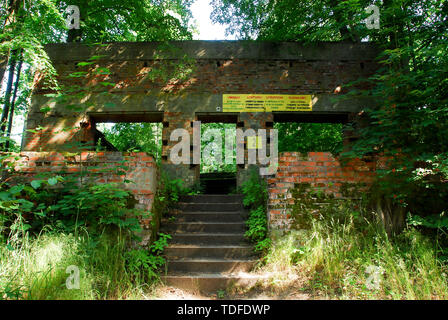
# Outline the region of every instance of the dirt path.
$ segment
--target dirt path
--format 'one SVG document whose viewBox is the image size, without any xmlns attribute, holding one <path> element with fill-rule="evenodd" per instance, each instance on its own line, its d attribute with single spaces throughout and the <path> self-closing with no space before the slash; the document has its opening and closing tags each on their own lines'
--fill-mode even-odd
<svg viewBox="0 0 448 320">
<path fill-rule="evenodd" d="M 159 285 L 154 291 L 151 299 L 162 300 L 218 300 L 222 299 L 231 300 L 244 300 L 248 299 L 253 300 L 306 300 L 325 299 L 325 297 L 313 295 L 313 294 L 303 289 L 303 282 L 296 280 L 298 281 L 291 282 L 286 286 L 275 286 L 263 285 L 252 288 L 245 292 L 239 291 L 231 292 L 221 291 L 210 293 L 209 294 L 190 291 L 163 285 Z"/>
</svg>

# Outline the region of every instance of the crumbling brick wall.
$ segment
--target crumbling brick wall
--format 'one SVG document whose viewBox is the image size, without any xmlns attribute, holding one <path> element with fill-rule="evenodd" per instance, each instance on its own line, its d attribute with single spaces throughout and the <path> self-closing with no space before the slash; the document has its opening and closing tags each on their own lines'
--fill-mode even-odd
<svg viewBox="0 0 448 320">
<path fill-rule="evenodd" d="M 11 179 L 22 179 L 31 180 L 43 175 L 49 175 L 53 176 L 58 175 L 65 177 L 76 177 L 80 183 L 115 183 L 122 184 L 125 189 L 131 191 L 137 203 L 135 207 L 146 211 L 150 211 L 153 203 L 157 187 L 158 177 L 159 174 L 157 165 L 153 157 L 143 152 L 126 153 L 118 152 L 90 152 L 70 153 L 48 152 L 22 152 L 11 154 L 11 158 L 4 161 L 9 161 L 14 163 L 13 170 L 9 175 Z M 141 223 L 144 230 L 142 237 L 145 242 L 149 241 L 152 233 L 151 226 L 151 219 L 142 219 Z M 125 183 L 128 180 L 132 182 Z"/>
<path fill-rule="evenodd" d="M 291 222 L 291 218 L 289 208 L 294 202 L 291 191 L 299 184 L 305 183 L 310 185 L 312 188 L 320 190 L 326 194 L 330 194 L 336 198 L 342 199 L 357 196 L 371 185 L 375 176 L 375 172 L 378 165 L 376 161 L 364 161 L 356 159 L 344 162 L 334 156 L 329 152 L 310 152 L 306 154 L 302 154 L 297 152 L 284 152 L 279 154 L 278 170 L 274 177 L 268 178 L 268 191 L 269 195 L 268 206 L 268 216 L 271 228 L 287 228 Z M 354 194 L 347 194 L 348 190 L 356 190 Z"/>
</svg>

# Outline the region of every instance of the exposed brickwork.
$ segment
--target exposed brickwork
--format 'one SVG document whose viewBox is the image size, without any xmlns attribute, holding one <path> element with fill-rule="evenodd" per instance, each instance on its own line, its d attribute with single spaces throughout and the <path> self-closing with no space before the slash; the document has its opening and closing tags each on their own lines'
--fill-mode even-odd
<svg viewBox="0 0 448 320">
<path fill-rule="evenodd" d="M 38 79 L 27 121 L 26 129 L 35 131 L 38 126 L 44 129 L 36 132 L 28 131 L 23 146 L 26 151 L 56 151 L 67 150 L 67 145 L 82 142 L 92 143 L 93 136 L 88 127 L 81 133 L 82 123 L 89 123 L 89 114 L 100 113 L 149 113 L 166 112 L 168 117 L 180 117 L 180 112 L 190 114 L 190 118 L 182 117 L 186 121 L 193 121 L 196 113 L 220 113 L 222 109 L 222 94 L 231 93 L 313 94 L 313 112 L 358 112 L 367 104 L 350 102 L 336 103 L 330 101 L 330 97 L 345 92 L 345 84 L 370 76 L 378 66 L 374 59 L 376 48 L 368 44 L 325 43 L 305 46 L 296 43 L 203 42 L 202 41 L 171 43 L 171 49 L 157 53 L 164 45 L 159 43 L 143 43 L 111 44 L 106 47 L 91 47 L 74 44 L 46 46 L 47 51 L 57 72 L 59 85 L 66 88 L 78 86 L 86 91 L 83 97 L 73 96 L 73 101 L 58 103 L 47 97 L 48 91 L 45 87 L 43 79 Z M 93 55 L 104 57 L 89 65 L 79 67 L 78 62 L 88 61 Z M 85 73 L 85 77 L 71 77 L 72 72 Z M 78 108 L 86 108 L 85 112 L 79 112 Z M 101 82 L 111 84 L 104 87 Z M 174 55 L 169 54 L 176 47 Z M 44 114 L 42 108 L 48 110 Z"/>
<path fill-rule="evenodd" d="M 288 226 L 290 222 L 290 218 L 287 206 L 294 203 L 294 199 L 292 198 L 291 191 L 297 184 L 304 183 L 308 183 L 311 187 L 320 189 L 327 194 L 331 194 L 336 198 L 343 198 L 348 197 L 344 190 L 350 185 L 355 186 L 359 193 L 366 189 L 373 181 L 377 164 L 375 161 L 370 162 L 362 161 L 358 159 L 350 161 L 346 163 L 342 163 L 329 152 L 310 152 L 307 154 L 302 154 L 295 152 L 285 152 L 279 154 L 279 164 L 277 172 L 275 176 L 267 179 L 269 196 L 268 210 L 270 222 L 270 226 L 274 228 L 284 228 Z"/>
<path fill-rule="evenodd" d="M 152 205 L 157 186 L 158 174 L 158 169 L 153 157 L 143 152 L 135 153 L 107 152 L 82 152 L 78 154 L 74 154 L 53 152 L 20 152 L 22 153 L 13 154 L 11 160 L 4 161 L 10 161 L 16 158 L 15 163 L 14 170 L 11 174 L 13 179 L 21 178 L 32 179 L 44 174 L 67 176 L 77 176 L 80 182 L 90 181 L 96 183 L 123 183 L 124 188 L 130 190 L 138 202 L 136 207 L 145 210 L 151 210 Z M 146 229 L 150 229 L 150 220 L 145 220 L 141 222 Z M 133 183 L 124 183 L 124 180 L 129 180 Z"/>
<path fill-rule="evenodd" d="M 173 179 L 182 179 L 186 185 L 191 185 L 199 179 L 199 165 L 182 164 L 173 164 L 170 159 L 170 155 L 172 148 L 181 141 L 171 141 L 170 137 L 172 132 L 177 129 L 185 129 L 190 134 L 190 139 L 189 158 L 192 163 L 193 159 L 193 123 L 196 119 L 194 115 L 192 115 L 180 112 L 164 112 L 162 135 L 162 157 L 163 169 L 166 170 Z M 195 147 L 200 147 L 200 145 Z"/>
<path fill-rule="evenodd" d="M 87 67 L 78 67 L 74 70 L 72 62 L 58 62 L 57 68 L 60 82 L 67 85 L 76 85 L 82 87 L 90 87 L 93 92 L 105 89 L 98 85 L 102 80 L 116 84 L 110 88 L 110 92 L 119 93 L 124 91 L 136 94 L 142 93 L 146 95 L 149 91 L 175 94 L 184 93 L 196 93 L 209 92 L 213 94 L 258 92 L 280 94 L 333 93 L 337 86 L 373 71 L 376 65 L 371 61 L 321 61 L 279 60 L 231 59 L 233 60 L 198 60 L 192 63 L 191 71 L 185 79 L 175 79 L 176 70 L 161 62 L 152 60 L 142 61 L 119 61 L 94 64 Z M 160 78 L 153 79 L 148 75 L 155 70 L 166 73 L 169 80 L 164 81 Z M 110 75 L 97 75 L 94 70 L 106 67 L 111 71 Z M 69 76 L 74 71 L 88 72 L 88 76 L 75 78 Z M 47 93 L 40 83 L 36 94 Z M 169 62 L 174 65 L 186 64 L 180 59 L 178 62 Z"/>
</svg>

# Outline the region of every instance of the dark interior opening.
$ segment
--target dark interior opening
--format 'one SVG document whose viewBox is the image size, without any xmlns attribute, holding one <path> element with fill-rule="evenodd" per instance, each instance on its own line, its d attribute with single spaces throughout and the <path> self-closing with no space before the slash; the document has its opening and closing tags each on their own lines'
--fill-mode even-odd
<svg viewBox="0 0 448 320">
<path fill-rule="evenodd" d="M 225 145 L 226 129 L 231 130 L 232 134 L 235 134 L 237 119 L 237 115 L 220 113 L 222 114 L 201 114 L 197 117 L 200 122 L 201 120 L 201 159 L 200 182 L 202 189 L 205 194 L 227 194 L 236 192 L 237 181 L 236 174 L 237 169 L 236 164 L 236 159 L 234 158 L 232 164 L 225 164 Z M 207 158 L 204 153 L 205 148 L 210 147 L 214 140 L 214 138 L 209 140 L 205 134 L 208 129 L 217 130 L 221 133 L 222 152 L 221 153 L 222 164 L 217 163 L 211 158 Z M 234 145 L 233 152 L 233 156 L 236 156 Z"/>
<path fill-rule="evenodd" d="M 214 173 L 200 173 L 200 184 L 204 193 L 207 194 L 230 194 L 236 192 L 237 179 L 236 178 L 236 172 L 218 172 Z"/>
</svg>

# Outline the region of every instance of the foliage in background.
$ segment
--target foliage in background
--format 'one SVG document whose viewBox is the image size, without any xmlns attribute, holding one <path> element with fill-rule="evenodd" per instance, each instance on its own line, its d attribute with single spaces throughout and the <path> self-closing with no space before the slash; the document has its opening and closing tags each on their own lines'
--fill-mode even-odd
<svg viewBox="0 0 448 320">
<path fill-rule="evenodd" d="M 292 152 L 296 151 L 304 153 L 311 152 L 330 152 L 337 155 L 342 149 L 342 134 L 343 124 L 317 123 L 292 123 L 275 123 L 274 128 L 278 130 L 278 135 L 279 139 L 278 144 L 278 152 Z"/>
<path fill-rule="evenodd" d="M 74 33 L 72 41 L 80 37 L 81 42 L 91 42 L 132 41 L 155 41 L 175 39 L 180 40 L 191 40 L 191 33 L 189 29 L 188 23 L 192 16 L 189 8 L 192 3 L 192 0 L 176 0 L 172 1 L 160 0 L 127 0 L 125 6 L 121 1 L 115 0 L 73 0 L 69 4 L 78 6 L 80 10 L 81 24 L 80 31 Z M 57 1 L 62 10 L 66 7 L 66 1 Z"/>
<path fill-rule="evenodd" d="M 201 164 L 200 171 L 201 173 L 220 172 L 236 172 L 236 143 L 233 144 L 232 153 L 232 163 L 228 164 L 225 163 L 225 140 L 228 135 L 229 129 L 234 140 L 236 136 L 236 125 L 229 123 L 201 123 Z M 221 139 L 221 156 L 215 152 L 219 145 L 219 141 L 217 146 L 213 139 L 206 139 L 204 134 L 207 130 L 219 132 Z M 211 157 L 206 156 L 205 157 L 203 153 L 205 148 L 213 148 L 212 150 Z M 221 164 L 215 159 L 216 155 L 220 160 Z"/>
<path fill-rule="evenodd" d="M 158 123 L 118 123 L 109 128 L 105 127 L 101 130 L 104 134 L 106 139 L 119 151 L 124 152 L 145 152 L 155 157 L 156 161 L 160 161 L 162 150 L 162 125 Z"/>
<path fill-rule="evenodd" d="M 255 250 L 259 252 L 266 252 L 270 245 L 270 239 L 268 236 L 267 207 L 267 201 L 268 197 L 266 181 L 260 177 L 257 170 L 252 167 L 249 177 L 243 184 L 241 188 L 241 191 L 243 195 L 243 205 L 249 209 L 249 216 L 246 222 L 247 229 L 245 236 L 253 242 L 255 243 Z"/>
<path fill-rule="evenodd" d="M 234 34 L 241 39 L 250 39 L 280 41 L 301 41 L 305 42 L 322 41 L 337 41 L 349 39 L 363 39 L 368 33 L 361 20 L 368 16 L 363 10 L 369 5 L 377 1 L 342 1 L 326 0 L 304 1 L 289 0 L 269 1 L 225 0 L 217 0 L 212 2 L 213 7 L 212 20 L 219 23 L 227 25 L 227 33 Z"/>
</svg>

